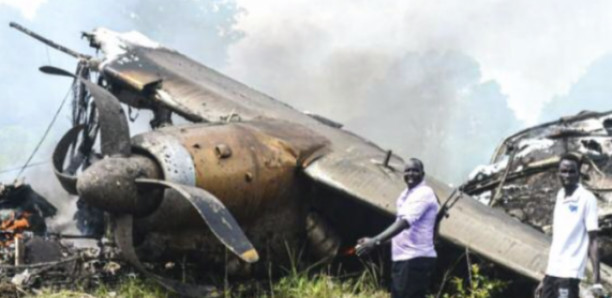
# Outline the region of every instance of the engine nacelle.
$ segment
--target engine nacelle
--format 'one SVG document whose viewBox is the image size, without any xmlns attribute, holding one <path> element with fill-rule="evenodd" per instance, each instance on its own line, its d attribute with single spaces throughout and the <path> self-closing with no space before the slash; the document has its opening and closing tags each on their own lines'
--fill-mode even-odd
<svg viewBox="0 0 612 298">
<path fill-rule="evenodd" d="M 177 127 L 170 127 L 135 136 L 132 141 L 136 152 L 151 156 L 156 160 L 163 172 L 163 179 L 178 183 L 202 188 L 219 198 L 243 226 L 248 225 L 265 213 L 270 213 L 294 205 L 300 194 L 296 176 L 297 169 L 324 153 L 327 144 L 326 140 L 311 133 L 304 127 L 283 122 L 236 122 L 225 124 L 200 124 Z M 149 216 L 140 220 L 139 226 L 147 230 L 168 231 L 183 227 L 203 227 L 201 219 L 189 204 L 177 197 L 173 190 L 166 190 L 164 198 L 159 207 Z"/>
</svg>

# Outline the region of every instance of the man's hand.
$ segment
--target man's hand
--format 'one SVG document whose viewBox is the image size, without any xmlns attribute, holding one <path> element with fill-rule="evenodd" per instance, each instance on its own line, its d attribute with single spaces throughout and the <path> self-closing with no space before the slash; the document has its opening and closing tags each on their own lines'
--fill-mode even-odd
<svg viewBox="0 0 612 298">
<path fill-rule="evenodd" d="M 540 281 L 534 292 L 534 297 L 538 298 L 542 296 L 543 286 L 543 281 L 544 280 Z"/>
<path fill-rule="evenodd" d="M 604 297 L 605 293 L 603 286 L 599 283 L 595 283 L 597 284 L 593 284 L 589 289 L 589 290 L 593 295 L 595 297 Z"/>
<path fill-rule="evenodd" d="M 355 247 L 356 251 L 356 255 L 360 257 L 370 253 L 376 246 L 376 241 L 372 238 L 366 237 L 358 240 L 357 244 Z"/>
</svg>

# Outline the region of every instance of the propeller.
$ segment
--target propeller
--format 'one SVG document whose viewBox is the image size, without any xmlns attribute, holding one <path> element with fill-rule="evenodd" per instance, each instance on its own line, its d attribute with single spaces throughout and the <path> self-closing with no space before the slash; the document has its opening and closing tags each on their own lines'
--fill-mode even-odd
<svg viewBox="0 0 612 298">
<path fill-rule="evenodd" d="M 229 211 L 215 196 L 200 188 L 183 185 L 161 180 L 142 178 L 136 178 L 136 184 L 164 187 L 170 188 L 175 190 L 193 206 L 204 220 L 218 239 L 231 251 L 245 261 L 249 263 L 256 262 L 259 258 L 257 253 L 250 243 L 243 241 L 246 237 L 240 229 L 238 224 Z M 233 235 L 230 237 L 225 237 L 225 235 Z"/>
<path fill-rule="evenodd" d="M 75 75 L 65 70 L 50 66 L 44 66 L 39 69 L 44 73 L 70 77 L 78 80 L 85 85 L 92 96 L 98 110 L 101 139 L 101 150 L 103 155 L 122 155 L 126 156 L 130 154 L 130 139 L 128 122 L 122 110 L 120 102 L 107 90 L 89 81 Z"/>
<path fill-rule="evenodd" d="M 171 189 L 177 192 L 194 207 L 216 237 L 231 251 L 243 260 L 250 263 L 255 262 L 259 259 L 258 254 L 236 221 L 219 199 L 205 190 L 195 187 L 174 183 L 160 179 L 162 175 L 156 162 L 148 157 L 136 154 L 132 155 L 128 123 L 118 99 L 105 89 L 87 80 L 57 67 L 45 66 L 39 69 L 48 74 L 71 77 L 84 84 L 93 98 L 98 112 L 101 150 L 105 158 L 94 163 L 77 176 L 69 174 L 63 168 L 70 145 L 75 143 L 84 127 L 80 125 L 72 128 L 63 136 L 54 151 L 53 162 L 55 173 L 63 187 L 71 194 L 78 194 L 80 198 L 90 205 L 110 213 L 117 225 L 115 234 L 119 247 L 126 257 L 134 266 L 160 282 L 163 286 L 187 296 L 201 296 L 203 289 L 190 291 L 186 285 L 177 286 L 176 282 L 148 273 L 142 265 L 134 252 L 132 240 L 132 228 L 133 216 L 145 216 L 153 212 L 159 205 L 164 196 L 150 194 L 165 189 Z"/>
<path fill-rule="evenodd" d="M 76 195 L 78 194 L 76 189 L 77 177 L 73 175 L 68 174 L 64 172 L 63 167 L 69 149 L 75 142 L 78 138 L 79 133 L 84 129 L 84 125 L 80 125 L 72 128 L 62 137 L 57 145 L 54 150 L 52 157 L 52 161 L 54 169 L 54 172 L 60 183 L 65 190 L 72 195 Z"/>
</svg>

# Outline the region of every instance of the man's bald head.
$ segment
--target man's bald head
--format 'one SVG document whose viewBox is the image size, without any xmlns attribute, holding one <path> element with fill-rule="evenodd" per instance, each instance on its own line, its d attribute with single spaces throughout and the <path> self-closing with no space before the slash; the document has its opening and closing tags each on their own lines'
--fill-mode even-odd
<svg viewBox="0 0 612 298">
<path fill-rule="evenodd" d="M 423 181 L 424 175 L 425 175 L 423 162 L 416 158 L 410 158 L 406 163 L 404 170 L 404 180 L 409 188 L 413 188 Z"/>
<path fill-rule="evenodd" d="M 405 167 L 405 170 L 409 165 L 409 163 L 414 163 L 420 170 L 424 172 L 424 167 L 423 163 L 420 159 L 414 158 L 410 158 L 408 161 L 408 162 Z"/>
</svg>

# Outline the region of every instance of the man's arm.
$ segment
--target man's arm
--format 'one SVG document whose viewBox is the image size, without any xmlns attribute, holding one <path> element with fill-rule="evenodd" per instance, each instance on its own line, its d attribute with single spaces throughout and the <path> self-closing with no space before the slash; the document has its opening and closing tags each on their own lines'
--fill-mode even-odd
<svg viewBox="0 0 612 298">
<path fill-rule="evenodd" d="M 598 247 L 598 240 L 597 231 L 588 231 L 589 243 L 589 257 L 591 261 L 592 265 L 593 273 L 593 280 L 595 284 L 600 284 L 600 271 L 599 267 L 600 259 Z"/>
<path fill-rule="evenodd" d="M 356 248 L 356 255 L 361 256 L 367 254 L 373 250 L 377 246 L 387 241 L 395 236 L 401 232 L 401 231 L 410 227 L 410 225 L 407 220 L 402 219 L 398 219 L 386 229 L 384 231 L 372 238 L 368 238 L 368 237 L 360 239 Z"/>
<path fill-rule="evenodd" d="M 411 197 L 410 202 L 402 205 L 397 212 L 397 220 L 381 233 L 372 238 L 365 238 L 359 239 L 358 244 L 356 247 L 356 252 L 358 256 L 360 256 L 368 253 L 378 245 L 392 238 L 401 232 L 402 230 L 407 229 L 425 213 L 430 207 L 431 200 L 435 200 L 435 195 L 432 190 L 429 192 L 422 192 L 414 193 L 415 197 Z"/>
<path fill-rule="evenodd" d="M 585 227 L 588 233 L 589 241 L 588 255 L 592 263 L 593 275 L 593 280 L 595 284 L 600 284 L 600 274 L 599 265 L 600 259 L 598 249 L 598 239 L 599 221 L 597 207 L 597 199 L 591 192 L 590 195 L 586 197 L 585 213 L 584 217 Z"/>
</svg>

